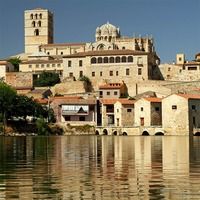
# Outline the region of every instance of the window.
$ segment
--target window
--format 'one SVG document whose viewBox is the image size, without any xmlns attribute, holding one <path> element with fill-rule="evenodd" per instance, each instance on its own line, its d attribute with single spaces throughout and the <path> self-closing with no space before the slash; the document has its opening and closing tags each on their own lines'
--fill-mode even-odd
<svg viewBox="0 0 200 200">
<path fill-rule="evenodd" d="M 55 64 L 52 64 L 52 67 L 55 67 Z"/>
<path fill-rule="evenodd" d="M 196 123 L 196 119 L 197 118 L 193 117 L 193 124 L 195 127 Z"/>
<path fill-rule="evenodd" d="M 185 65 L 183 65 L 182 69 L 185 70 Z"/>
<path fill-rule="evenodd" d="M 100 76 L 102 76 L 102 70 L 100 73 Z"/>
<path fill-rule="evenodd" d="M 114 91 L 114 95 L 118 95 L 118 92 L 116 91 Z"/>
<path fill-rule="evenodd" d="M 138 75 L 142 75 L 142 68 L 138 68 Z"/>
<path fill-rule="evenodd" d="M 114 63 L 114 57 L 110 57 L 109 60 L 110 63 Z"/>
<path fill-rule="evenodd" d="M 192 110 L 196 110 L 196 106 L 194 105 L 192 105 Z"/>
<path fill-rule="evenodd" d="M 92 76 L 94 77 L 95 76 L 95 72 L 92 72 Z"/>
<path fill-rule="evenodd" d="M 100 56 L 98 59 L 98 63 L 102 63 L 102 58 Z"/>
<path fill-rule="evenodd" d="M 47 52 L 48 55 L 50 55 L 50 52 Z"/>
<path fill-rule="evenodd" d="M 141 109 L 142 112 L 144 110 L 142 106 Z"/>
<path fill-rule="evenodd" d="M 35 27 L 35 21 L 32 22 L 32 27 Z"/>
<path fill-rule="evenodd" d="M 37 27 L 41 27 L 41 21 L 38 21 L 37 25 L 39 26 Z"/>
<path fill-rule="evenodd" d="M 47 64 L 47 68 L 48 67 L 51 65 Z"/>
<path fill-rule="evenodd" d="M 123 49 L 125 49 L 124 45 L 122 48 Z"/>
<path fill-rule="evenodd" d="M 85 121 L 85 116 L 80 116 L 79 119 L 79 121 Z"/>
<path fill-rule="evenodd" d="M 195 66 L 193 67 L 188 67 L 188 70 L 197 70 L 197 67 Z"/>
<path fill-rule="evenodd" d="M 168 71 L 172 70 L 170 69 L 172 68 L 168 68 Z"/>
<path fill-rule="evenodd" d="M 127 112 L 132 112 L 132 109 L 127 109 Z"/>
<path fill-rule="evenodd" d="M 137 63 L 138 65 L 142 65 L 143 64 L 142 57 L 138 57 Z"/>
<path fill-rule="evenodd" d="M 104 57 L 103 61 L 104 59 L 104 63 L 108 63 L 108 57 Z"/>
<path fill-rule="evenodd" d="M 61 55 L 63 55 L 63 52 L 61 52 Z"/>
<path fill-rule="evenodd" d="M 30 17 L 30 19 L 33 19 L 33 14 L 31 14 Z"/>
<path fill-rule="evenodd" d="M 35 29 L 34 34 L 36 35 L 34 36 L 39 36 L 39 29 Z"/>
<path fill-rule="evenodd" d="M 119 111 L 119 109 L 117 109 L 117 114 Z"/>
<path fill-rule="evenodd" d="M 40 12 L 39 16 L 41 20 L 42 18 L 42 14 Z"/>
<path fill-rule="evenodd" d="M 110 76 L 113 76 L 113 71 L 111 71 L 109 72 Z"/>
<path fill-rule="evenodd" d="M 61 67 L 61 64 L 57 64 L 57 67 Z"/>
<path fill-rule="evenodd" d="M 81 61 L 83 60 L 79 60 L 79 67 L 82 67 L 83 62 Z"/>
<path fill-rule="evenodd" d="M 79 77 L 82 77 L 83 75 L 83 71 L 80 71 L 79 73 Z"/>
<path fill-rule="evenodd" d="M 126 69 L 126 75 L 130 75 L 130 73 L 129 69 Z"/>
<path fill-rule="evenodd" d="M 72 62 L 70 61 L 72 60 L 68 60 L 68 67 L 71 67 Z"/>
<path fill-rule="evenodd" d="M 36 64 L 36 68 L 39 68 L 39 64 Z"/>
<path fill-rule="evenodd" d="M 111 92 L 107 91 L 107 95 L 110 95 L 110 93 Z"/>
<path fill-rule="evenodd" d="M 126 57 L 124 55 L 122 58 L 122 62 L 126 62 Z"/>
<path fill-rule="evenodd" d="M 120 63 L 120 57 L 116 57 L 115 60 L 116 63 Z"/>
<path fill-rule="evenodd" d="M 116 76 L 118 76 L 118 71 L 116 71 Z"/>
<path fill-rule="evenodd" d="M 41 67 L 44 68 L 44 64 L 41 64 Z"/>
<path fill-rule="evenodd" d="M 159 107 L 155 107 L 155 111 L 159 111 L 161 109 Z"/>
<path fill-rule="evenodd" d="M 96 58 L 94 57 L 92 58 L 91 59 L 91 64 L 95 64 L 96 62 Z"/>
<path fill-rule="evenodd" d="M 29 68 L 32 68 L 32 65 L 29 65 Z"/>
<path fill-rule="evenodd" d="M 132 56 L 128 56 L 128 62 L 133 62 L 133 57 Z"/>
<path fill-rule="evenodd" d="M 65 117 L 65 121 L 71 121 L 71 117 L 69 116 L 65 116 L 64 119 Z"/>
<path fill-rule="evenodd" d="M 103 91 L 99 91 L 99 96 L 102 97 L 103 95 Z"/>
<path fill-rule="evenodd" d="M 73 77 L 73 73 L 71 71 L 69 74 L 69 77 Z"/>
<path fill-rule="evenodd" d="M 35 19 L 37 19 L 38 15 L 36 13 L 35 15 Z"/>
<path fill-rule="evenodd" d="M 172 109 L 175 110 L 177 109 L 177 105 L 172 105 Z"/>
</svg>

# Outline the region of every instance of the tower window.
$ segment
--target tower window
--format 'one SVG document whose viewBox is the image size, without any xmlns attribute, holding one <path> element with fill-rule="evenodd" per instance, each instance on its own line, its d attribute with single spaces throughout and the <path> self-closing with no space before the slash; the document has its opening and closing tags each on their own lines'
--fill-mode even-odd
<svg viewBox="0 0 200 200">
<path fill-rule="evenodd" d="M 33 19 L 33 14 L 31 14 L 30 17 L 30 19 Z"/>
<path fill-rule="evenodd" d="M 122 62 L 126 62 L 126 57 L 124 55 L 122 58 Z"/>
<path fill-rule="evenodd" d="M 35 21 L 32 22 L 32 27 L 35 27 Z"/>
<path fill-rule="evenodd" d="M 39 29 L 35 29 L 35 36 L 39 36 Z"/>
<path fill-rule="evenodd" d="M 130 72 L 128 68 L 126 70 L 126 75 L 130 75 Z"/>
<path fill-rule="evenodd" d="M 81 68 L 83 64 L 82 60 L 79 60 L 79 65 Z"/>
<path fill-rule="evenodd" d="M 95 64 L 96 62 L 96 58 L 94 57 L 92 58 L 91 59 L 91 64 Z"/>
<path fill-rule="evenodd" d="M 41 21 L 38 21 L 38 27 L 41 27 Z"/>
<path fill-rule="evenodd" d="M 133 62 L 133 57 L 132 56 L 128 56 L 128 62 Z"/>
<path fill-rule="evenodd" d="M 142 68 L 138 68 L 138 75 L 142 75 Z"/>
<path fill-rule="evenodd" d="M 35 15 L 35 19 L 37 19 L 38 15 L 36 13 Z"/>
<path fill-rule="evenodd" d="M 42 18 L 42 14 L 40 12 L 39 16 L 41 20 Z"/>
</svg>

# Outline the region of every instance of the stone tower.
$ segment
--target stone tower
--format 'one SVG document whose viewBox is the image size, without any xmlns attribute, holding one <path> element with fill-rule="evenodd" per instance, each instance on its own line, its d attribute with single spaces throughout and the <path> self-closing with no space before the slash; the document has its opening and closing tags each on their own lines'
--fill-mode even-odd
<svg viewBox="0 0 200 200">
<path fill-rule="evenodd" d="M 53 43 L 53 14 L 49 11 L 47 9 L 37 8 L 36 9 L 30 10 L 26 10 L 24 13 L 24 21 L 25 41 L 25 53 L 32 53 L 38 51 L 38 46 L 42 44 L 49 44 Z"/>
</svg>

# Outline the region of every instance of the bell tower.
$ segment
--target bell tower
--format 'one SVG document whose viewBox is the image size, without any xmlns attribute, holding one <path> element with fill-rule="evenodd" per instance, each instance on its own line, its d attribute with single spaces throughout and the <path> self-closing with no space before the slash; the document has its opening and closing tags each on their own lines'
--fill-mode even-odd
<svg viewBox="0 0 200 200">
<path fill-rule="evenodd" d="M 53 43 L 53 14 L 49 11 L 47 9 L 37 8 L 36 9 L 30 10 L 26 10 L 24 13 L 24 18 L 25 46 L 25 53 L 32 53 L 38 51 L 39 51 L 38 46 L 44 44 L 49 44 Z"/>
</svg>

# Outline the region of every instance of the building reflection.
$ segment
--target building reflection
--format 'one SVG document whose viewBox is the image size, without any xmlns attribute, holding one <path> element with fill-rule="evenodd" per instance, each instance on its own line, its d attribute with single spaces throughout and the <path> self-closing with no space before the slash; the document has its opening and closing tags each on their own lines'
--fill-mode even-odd
<svg viewBox="0 0 200 200">
<path fill-rule="evenodd" d="M 197 180 L 197 175 L 200 171 L 199 169 L 200 159 L 199 154 L 200 138 L 179 137 L 147 137 L 135 136 L 131 137 L 117 136 L 69 136 L 65 137 L 40 137 L 8 138 L 0 139 L 0 199 L 5 200 L 17 199 L 101 199 L 181 199 L 187 191 L 187 194 L 198 193 L 200 184 Z"/>
</svg>

